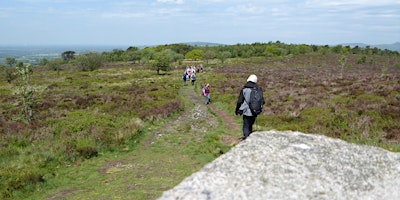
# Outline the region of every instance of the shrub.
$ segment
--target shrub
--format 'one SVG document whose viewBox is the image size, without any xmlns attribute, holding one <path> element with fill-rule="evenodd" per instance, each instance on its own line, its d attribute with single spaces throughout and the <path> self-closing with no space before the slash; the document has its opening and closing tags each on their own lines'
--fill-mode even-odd
<svg viewBox="0 0 400 200">
<path fill-rule="evenodd" d="M 20 102 L 22 105 L 21 114 L 26 121 L 31 121 L 33 117 L 34 92 L 33 88 L 31 85 L 30 81 L 31 75 L 33 71 L 31 69 L 29 64 L 25 66 L 24 67 L 22 63 L 18 65 L 17 64 L 16 68 L 19 77 L 19 81 L 17 84 L 17 91 L 20 98 Z"/>
<path fill-rule="evenodd" d="M 357 61 L 357 64 L 362 64 L 366 63 L 366 59 L 367 59 L 366 55 L 362 55 Z"/>
<path fill-rule="evenodd" d="M 47 61 L 46 66 L 51 70 L 55 71 L 59 71 L 61 69 L 61 65 L 65 63 L 64 62 L 62 59 L 55 59 L 53 60 Z"/>
<path fill-rule="evenodd" d="M 91 52 L 92 53 L 88 53 L 78 56 L 76 60 L 78 68 L 83 71 L 93 71 L 102 67 L 103 67 L 103 58 L 100 54 Z"/>
</svg>

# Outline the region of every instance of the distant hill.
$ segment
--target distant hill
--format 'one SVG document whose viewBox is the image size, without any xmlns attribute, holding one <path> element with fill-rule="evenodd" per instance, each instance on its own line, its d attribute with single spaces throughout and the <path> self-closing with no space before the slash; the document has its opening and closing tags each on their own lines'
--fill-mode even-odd
<svg viewBox="0 0 400 200">
<path fill-rule="evenodd" d="M 170 43 L 173 44 L 184 44 L 192 46 L 202 46 L 200 47 L 208 46 L 212 47 L 213 46 L 222 46 L 226 44 L 215 43 L 207 42 L 182 42 L 180 43 Z M 159 44 L 155 45 L 142 45 L 137 47 L 140 49 L 142 49 L 148 47 L 154 47 L 160 45 L 169 45 L 167 44 Z"/>
<path fill-rule="evenodd" d="M 348 46 L 347 45 L 352 47 L 357 46 L 364 48 L 367 46 L 370 46 L 371 48 L 375 48 L 375 47 L 383 50 L 386 49 L 394 51 L 399 51 L 400 53 L 400 42 L 395 42 L 397 43 L 389 44 L 385 44 L 371 45 L 363 43 L 347 43 L 341 44 L 346 46 Z"/>
<path fill-rule="evenodd" d="M 216 43 L 204 42 L 186 42 L 183 44 L 187 44 L 193 46 L 221 46 L 225 44 L 222 44 Z"/>
</svg>

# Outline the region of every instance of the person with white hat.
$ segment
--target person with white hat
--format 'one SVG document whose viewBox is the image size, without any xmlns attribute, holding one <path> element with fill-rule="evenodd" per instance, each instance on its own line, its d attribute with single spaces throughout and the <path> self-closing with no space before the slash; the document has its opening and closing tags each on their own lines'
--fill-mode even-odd
<svg viewBox="0 0 400 200">
<path fill-rule="evenodd" d="M 262 105 L 265 104 L 264 98 L 263 95 L 262 88 L 257 85 L 257 80 L 258 80 L 256 75 L 253 74 L 248 77 L 247 82 L 244 86 L 239 95 L 235 111 L 235 115 L 243 115 L 243 139 L 245 139 L 253 132 L 253 128 L 252 127 L 259 113 L 255 112 L 251 109 L 250 108 L 250 102 L 252 102 L 251 97 L 252 99 L 252 91 L 256 91 L 257 94 L 258 92 L 258 100 L 257 105 L 258 103 L 261 107 L 260 113 L 262 110 Z"/>
</svg>

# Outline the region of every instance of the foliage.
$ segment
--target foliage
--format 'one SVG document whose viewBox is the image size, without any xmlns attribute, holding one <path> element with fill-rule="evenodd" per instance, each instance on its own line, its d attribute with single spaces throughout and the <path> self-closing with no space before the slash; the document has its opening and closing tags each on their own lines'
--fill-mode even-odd
<svg viewBox="0 0 400 200">
<path fill-rule="evenodd" d="M 66 51 L 61 54 L 62 59 L 66 60 L 70 60 L 75 58 L 75 52 L 73 51 Z"/>
<path fill-rule="evenodd" d="M 203 58 L 206 62 L 206 64 L 209 64 L 209 60 L 214 59 L 216 57 L 216 53 L 212 50 L 206 50 L 204 53 Z"/>
<path fill-rule="evenodd" d="M 154 58 L 155 58 L 153 62 L 152 61 L 152 66 L 157 72 L 157 74 L 160 74 L 160 71 L 169 71 L 171 68 L 171 63 L 173 60 L 174 52 L 168 49 L 166 50 L 164 50 L 155 54 Z"/>
<path fill-rule="evenodd" d="M 11 57 L 7 57 L 6 59 L 6 63 L 10 68 L 14 66 L 17 62 L 17 60 L 15 58 Z"/>
<path fill-rule="evenodd" d="M 225 66 L 205 66 L 206 73 L 202 73 L 198 80 L 212 84 L 213 104 L 232 114 L 238 93 L 249 74 L 257 74 L 259 81 L 265 92 L 266 104 L 256 123 L 261 129 L 294 130 L 310 133 L 318 133 L 352 142 L 377 146 L 393 151 L 400 151 L 399 144 L 400 136 L 398 122 L 400 118 L 399 60 L 398 53 L 369 48 L 336 47 L 309 45 L 290 45 L 276 42 L 209 47 L 195 47 L 184 45 L 167 45 L 142 49 L 132 48 L 126 51 L 114 51 L 99 55 L 102 59 L 119 61 L 106 63 L 96 70 L 75 71 L 67 69 L 62 71 L 56 77 L 54 71 L 36 67 L 30 69 L 42 71 L 29 74 L 29 85 L 35 93 L 34 116 L 29 125 L 13 119 L 20 110 L 14 107 L 20 103 L 8 83 L 0 85 L 1 114 L 0 119 L 0 153 L 1 157 L 0 168 L 0 198 L 28 197 L 36 191 L 44 191 L 57 185 L 54 181 L 61 179 L 87 185 L 88 176 L 95 177 L 103 185 L 117 180 L 108 186 L 126 185 L 124 174 L 107 174 L 108 179 L 97 175 L 108 163 L 100 163 L 99 159 L 112 160 L 123 158 L 125 148 L 137 155 L 145 153 L 141 159 L 162 160 L 164 172 L 148 170 L 144 173 L 164 178 L 163 173 L 172 174 L 167 170 L 177 166 L 172 157 L 152 157 L 156 151 L 171 151 L 179 159 L 188 162 L 178 167 L 186 169 L 185 173 L 198 168 L 203 164 L 226 152 L 229 148 L 219 143 L 225 131 L 216 129 L 193 140 L 188 139 L 192 131 L 190 123 L 180 128 L 182 135 L 159 134 L 157 125 L 181 114 L 184 110 L 185 98 L 181 98 L 180 69 L 173 70 L 163 76 L 158 76 L 144 66 L 120 61 L 151 62 L 169 60 L 169 63 L 183 59 L 183 55 L 195 49 L 204 50 L 203 59 L 213 62 L 223 61 Z M 167 141 L 165 143 L 155 143 L 147 152 L 134 152 L 144 133 L 155 134 L 154 139 Z M 132 186 L 144 191 L 165 189 L 174 186 L 177 182 L 156 179 L 161 183 L 147 187 L 139 184 Z M 345 62 L 352 68 L 338 68 L 338 61 L 344 53 L 348 51 Z M 76 63 L 82 67 L 86 58 L 86 54 L 77 56 Z M 135 174 L 135 182 L 146 181 L 141 174 Z M 219 56 L 222 51 L 231 54 L 222 61 Z M 84 172 L 77 166 L 93 165 Z M 136 156 L 132 161 L 136 167 L 141 164 Z M 356 63 L 364 54 L 367 59 L 362 63 Z M 133 60 L 129 51 L 138 53 Z M 210 57 L 205 56 L 208 51 L 216 53 Z M 140 198 L 150 197 L 142 191 Z M 156 166 L 141 166 L 161 170 Z M 385 66 L 385 72 L 382 76 L 381 66 Z M 132 174 L 133 167 L 128 169 L 127 173 Z M 152 195 L 159 194 L 156 190 Z M 73 185 L 78 188 L 83 185 Z"/>
<path fill-rule="evenodd" d="M 203 58 L 204 54 L 203 50 L 197 49 L 193 49 L 195 50 L 192 50 L 188 52 L 187 53 L 185 57 L 187 59 L 195 60 L 199 60 Z"/>
<path fill-rule="evenodd" d="M 100 54 L 91 52 L 81 55 L 77 56 L 76 61 L 77 59 L 77 67 L 83 71 L 93 71 L 102 67 L 103 67 L 103 58 Z"/>
<path fill-rule="evenodd" d="M 61 69 L 62 64 L 63 64 L 66 62 L 62 59 L 54 59 L 49 61 L 48 61 L 46 65 L 50 70 L 56 71 L 60 71 Z"/>
<path fill-rule="evenodd" d="M 343 78 L 343 72 L 346 65 L 347 59 L 347 58 L 345 54 L 343 54 L 340 58 L 339 62 L 340 66 L 340 78 Z"/>
<path fill-rule="evenodd" d="M 142 56 L 141 50 L 140 52 L 138 49 L 133 50 L 131 47 L 131 49 L 126 51 L 124 54 L 124 61 L 133 61 L 135 63 L 137 61 L 138 61 L 140 65 L 140 61 Z"/>
<path fill-rule="evenodd" d="M 115 49 L 110 52 L 101 52 L 104 61 L 112 62 L 129 61 L 145 64 L 154 60 L 155 54 L 163 51 L 168 50 L 174 53 L 173 58 L 173 62 L 182 63 L 183 58 L 199 61 L 203 61 L 208 64 L 212 59 L 217 58 L 223 63 L 229 58 L 246 58 L 268 56 L 266 57 L 289 56 L 289 55 L 293 56 L 313 53 L 321 55 L 326 55 L 331 53 L 338 54 L 352 54 L 368 56 L 370 55 L 391 56 L 400 56 L 399 52 L 385 49 L 372 48 L 368 46 L 364 48 L 357 46 L 352 47 L 340 45 L 333 46 L 325 45 L 290 44 L 286 44 L 279 41 L 276 42 L 243 44 L 212 46 L 193 46 L 186 44 L 168 44 L 151 47 L 147 47 L 142 49 L 132 46 L 125 50 Z M 361 56 L 360 61 L 361 63 L 363 61 Z M 65 56 L 73 54 L 68 53 Z"/>
<path fill-rule="evenodd" d="M 225 60 L 231 57 L 231 53 L 228 51 L 222 51 L 224 52 L 220 52 L 217 56 L 220 61 L 222 62 L 220 63 L 224 63 Z"/>
<path fill-rule="evenodd" d="M 16 99 L 11 87 L 7 85 L 0 85 L 1 95 L 0 100 L 5 103 L 0 105 L 0 110 L 4 111 L 0 117 L 0 153 L 2 162 L 0 162 L 0 198 L 11 198 L 19 192 L 24 191 L 29 192 L 37 186 L 48 182 L 53 179 L 58 170 L 79 162 L 94 158 L 107 152 L 120 151 L 124 148 L 134 146 L 137 139 L 148 125 L 182 110 L 182 105 L 177 99 L 179 94 L 175 92 L 180 78 L 169 75 L 158 77 L 143 67 L 134 68 L 126 66 L 120 66 L 116 63 L 120 67 L 103 68 L 90 72 L 67 70 L 60 71 L 58 76 L 54 76 L 54 71 L 28 66 L 22 66 L 18 67 L 21 76 L 15 84 L 23 88 L 24 93 L 18 93 L 24 100 L 28 113 L 30 108 L 36 112 L 29 125 L 13 119 L 20 111 L 14 107 L 20 104 L 20 100 Z M 39 73 L 32 73 L 32 70 L 43 70 Z M 42 91 L 32 93 L 36 89 Z M 14 168 L 19 170 L 10 170 Z M 18 173 L 22 171 L 27 173 Z"/>
<path fill-rule="evenodd" d="M 31 85 L 30 78 L 33 71 L 32 70 L 30 64 L 24 66 L 23 63 L 19 63 L 16 67 L 16 70 L 18 74 L 19 81 L 16 85 L 17 90 L 17 94 L 19 95 L 20 102 L 22 106 L 21 113 L 22 117 L 29 122 L 33 119 L 34 91 Z"/>
</svg>

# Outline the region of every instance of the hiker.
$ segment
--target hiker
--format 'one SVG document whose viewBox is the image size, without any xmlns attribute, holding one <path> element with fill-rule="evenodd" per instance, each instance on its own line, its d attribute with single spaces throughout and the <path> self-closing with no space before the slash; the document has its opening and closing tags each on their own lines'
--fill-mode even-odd
<svg viewBox="0 0 400 200">
<path fill-rule="evenodd" d="M 253 74 L 248 77 L 247 82 L 241 90 L 238 98 L 236 107 L 235 111 L 235 115 L 243 115 L 243 138 L 241 139 L 246 139 L 253 131 L 252 127 L 257 117 L 257 114 L 252 111 L 249 106 L 250 99 L 253 88 L 258 88 L 261 92 L 261 96 L 259 104 L 261 105 L 261 109 L 262 109 L 262 105 L 265 103 L 261 87 L 260 87 L 256 84 L 257 82 L 257 76 Z"/>
<path fill-rule="evenodd" d="M 193 86 L 196 80 L 196 76 L 194 72 L 191 77 L 191 83 Z"/>
<path fill-rule="evenodd" d="M 183 72 L 182 81 L 183 79 L 183 84 L 186 85 L 187 75 L 186 71 L 184 74 Z"/>
<path fill-rule="evenodd" d="M 208 83 L 207 83 L 203 89 L 202 90 L 203 93 L 205 98 L 205 103 L 206 105 L 210 103 L 210 87 Z"/>
</svg>

